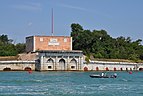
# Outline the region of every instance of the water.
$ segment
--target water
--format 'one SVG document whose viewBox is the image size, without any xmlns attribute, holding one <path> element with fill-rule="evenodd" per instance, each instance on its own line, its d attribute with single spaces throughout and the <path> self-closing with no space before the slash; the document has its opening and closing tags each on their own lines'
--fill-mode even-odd
<svg viewBox="0 0 143 96">
<path fill-rule="evenodd" d="M 95 73 L 99 73 L 97 72 L 32 72 L 32 75 L 27 72 L 0 72 L 0 96 L 143 96 L 143 72 L 133 72 L 133 74 L 129 74 L 128 72 L 115 72 L 119 75 L 118 76 L 117 78 L 90 78 L 89 75 Z M 109 72 L 106 74 L 113 74 L 113 72 Z"/>
</svg>

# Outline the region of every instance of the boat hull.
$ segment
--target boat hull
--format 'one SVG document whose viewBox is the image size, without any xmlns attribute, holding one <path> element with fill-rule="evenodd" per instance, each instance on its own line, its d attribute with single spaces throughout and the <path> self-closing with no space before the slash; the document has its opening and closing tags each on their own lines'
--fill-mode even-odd
<svg viewBox="0 0 143 96">
<path fill-rule="evenodd" d="M 91 78 L 116 78 L 116 76 L 107 76 L 95 75 L 90 75 Z"/>
</svg>

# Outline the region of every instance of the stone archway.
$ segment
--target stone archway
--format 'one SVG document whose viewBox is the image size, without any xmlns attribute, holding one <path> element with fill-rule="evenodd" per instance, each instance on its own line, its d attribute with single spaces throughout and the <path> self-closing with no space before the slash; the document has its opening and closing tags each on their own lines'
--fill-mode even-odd
<svg viewBox="0 0 143 96">
<path fill-rule="evenodd" d="M 117 70 L 115 66 L 114 69 L 115 72 Z"/>
<path fill-rule="evenodd" d="M 48 68 L 48 70 L 53 70 L 54 68 L 54 60 L 50 58 L 50 59 L 47 60 Z"/>
<path fill-rule="evenodd" d="M 123 68 L 121 66 L 120 71 L 123 71 Z"/>
<path fill-rule="evenodd" d="M 30 71 L 33 70 L 29 67 L 25 67 L 24 71 L 25 70 L 26 71 Z"/>
<path fill-rule="evenodd" d="M 77 61 L 74 59 L 73 58 L 70 62 L 70 70 L 77 70 Z"/>
<path fill-rule="evenodd" d="M 143 71 L 143 68 L 139 68 L 139 71 Z"/>
<path fill-rule="evenodd" d="M 109 71 L 109 68 L 107 67 L 104 69 L 107 71 Z"/>
<path fill-rule="evenodd" d="M 96 67 L 96 71 L 99 71 L 99 67 Z"/>
<path fill-rule="evenodd" d="M 88 71 L 88 67 L 84 67 L 84 71 Z"/>
<path fill-rule="evenodd" d="M 7 67 L 2 70 L 4 71 L 11 71 L 11 68 Z"/>
<path fill-rule="evenodd" d="M 126 71 L 128 71 L 128 68 L 126 68 Z"/>
<path fill-rule="evenodd" d="M 59 70 L 65 70 L 66 66 L 65 65 L 65 60 L 64 59 L 60 59 L 59 62 Z"/>
</svg>

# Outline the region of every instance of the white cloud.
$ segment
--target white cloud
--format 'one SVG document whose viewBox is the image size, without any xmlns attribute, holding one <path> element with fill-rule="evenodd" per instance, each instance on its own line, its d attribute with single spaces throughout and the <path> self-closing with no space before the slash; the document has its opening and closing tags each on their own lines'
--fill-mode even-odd
<svg viewBox="0 0 143 96">
<path fill-rule="evenodd" d="M 33 11 L 37 11 L 42 10 L 42 7 L 40 3 L 29 3 L 25 4 L 17 5 L 12 6 L 17 9 L 24 10 Z"/>
<path fill-rule="evenodd" d="M 108 18 L 109 18 L 113 17 L 108 14 L 102 12 L 98 12 L 100 11 L 93 9 L 95 10 L 91 9 L 90 10 L 87 8 L 85 8 L 71 5 L 63 4 L 58 5 L 62 7 L 63 7 L 77 10 L 86 12 L 95 14 L 97 16 L 102 16 Z"/>
<path fill-rule="evenodd" d="M 32 26 L 33 23 L 32 22 L 28 22 L 28 25 L 29 27 Z"/>
<path fill-rule="evenodd" d="M 82 11 L 87 11 L 87 9 L 85 8 L 75 6 L 62 4 L 60 6 L 67 8 L 74 9 Z"/>
</svg>

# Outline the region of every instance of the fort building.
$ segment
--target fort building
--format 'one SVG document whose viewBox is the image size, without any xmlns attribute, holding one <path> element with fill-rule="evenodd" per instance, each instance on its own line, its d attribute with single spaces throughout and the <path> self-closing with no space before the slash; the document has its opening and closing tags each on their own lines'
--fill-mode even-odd
<svg viewBox="0 0 143 96">
<path fill-rule="evenodd" d="M 72 51 L 72 37 L 66 36 L 28 36 L 30 37 L 26 37 L 26 52 L 35 52 L 41 50 L 68 50 Z"/>
<path fill-rule="evenodd" d="M 28 36 L 30 37 L 26 37 L 26 51 L 29 52 L 36 52 L 38 54 L 37 57 L 35 68 L 38 71 L 58 70 L 64 70 L 68 71 L 72 70 L 82 70 L 83 62 L 83 55 L 82 51 L 76 50 L 72 50 L 72 37 L 66 36 Z"/>
<path fill-rule="evenodd" d="M 26 37 L 26 49 L 27 53 L 19 54 L 19 56 L 16 60 L 12 60 L 6 61 L 0 60 L 0 71 L 4 70 L 5 71 L 15 71 L 20 70 L 20 71 L 24 70 L 26 71 L 30 70 L 45 71 L 87 71 L 127 71 L 138 70 L 142 71 L 143 69 L 143 63 L 139 63 L 123 62 L 118 62 L 100 61 L 91 61 L 87 64 L 88 63 L 83 60 L 85 60 L 85 56 L 83 56 L 83 52 L 79 50 L 72 50 L 72 37 L 68 36 L 28 36 L 30 37 Z"/>
</svg>

